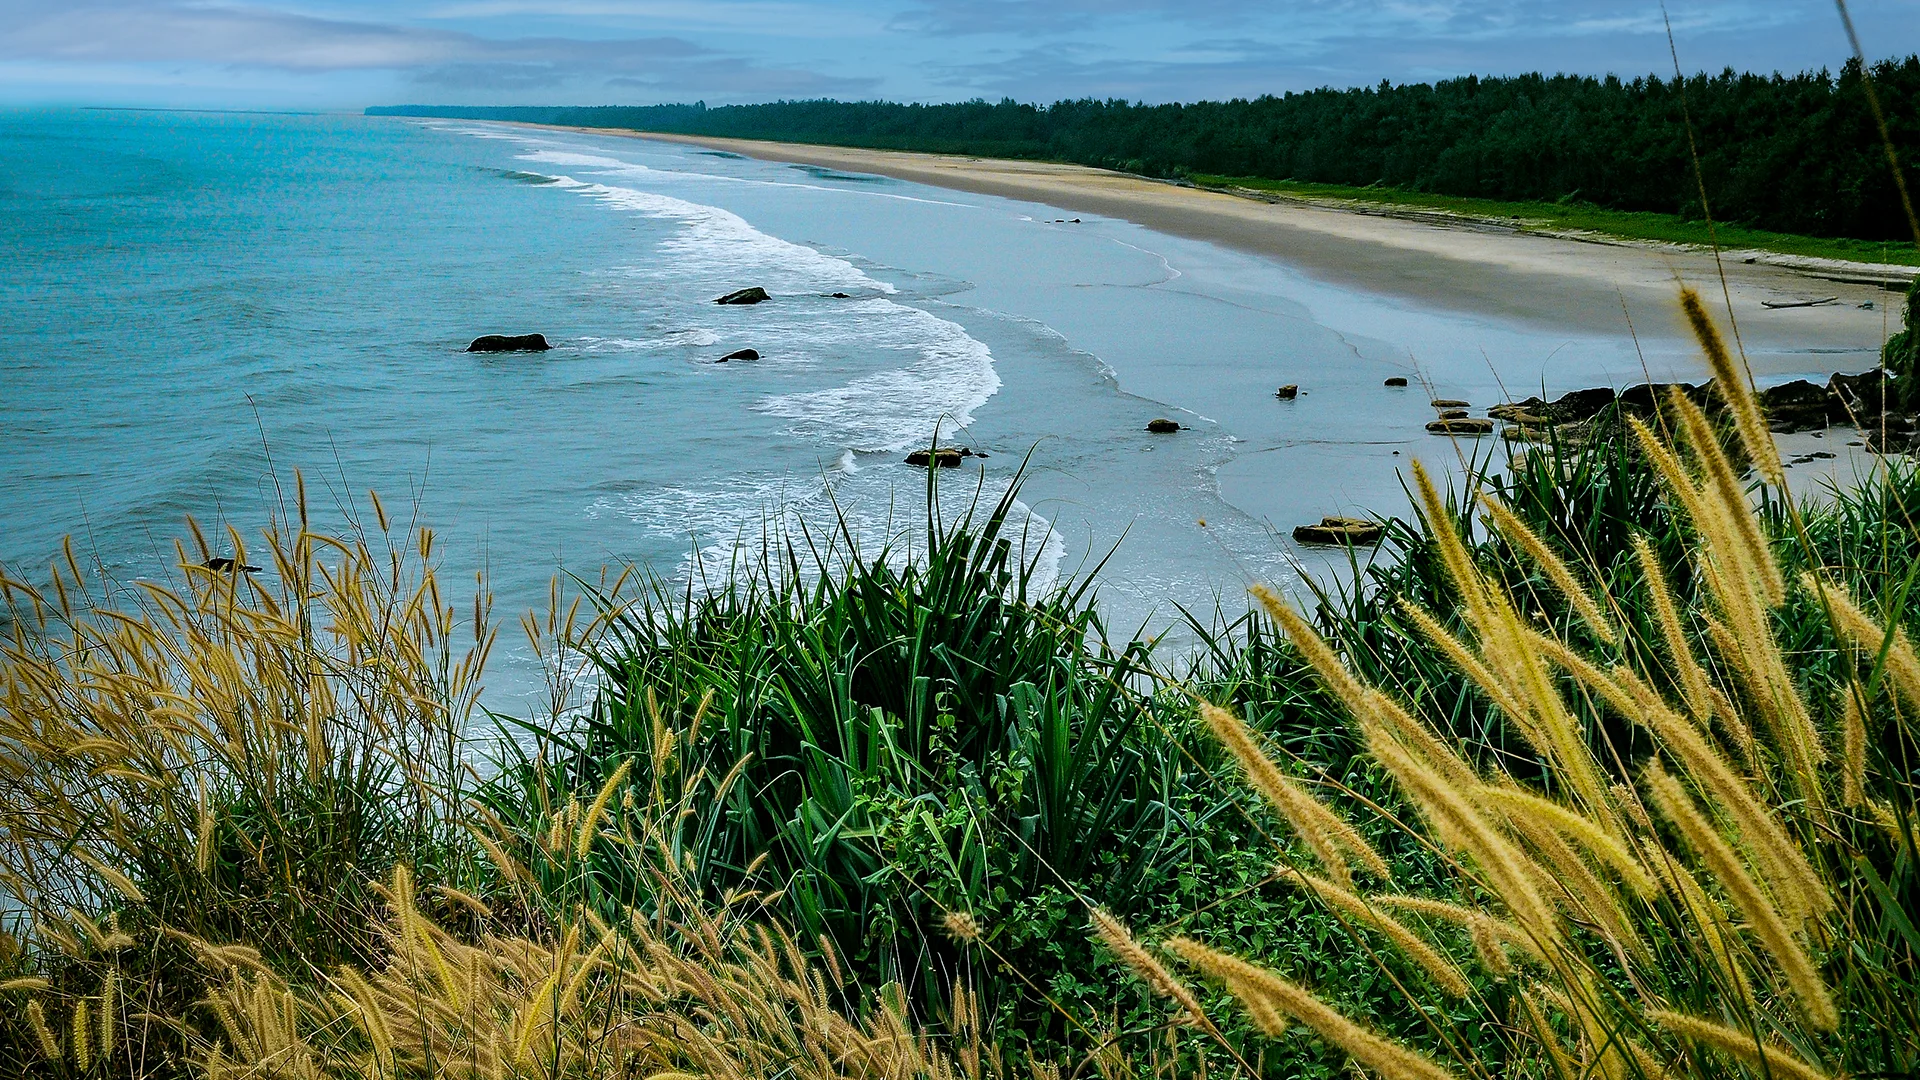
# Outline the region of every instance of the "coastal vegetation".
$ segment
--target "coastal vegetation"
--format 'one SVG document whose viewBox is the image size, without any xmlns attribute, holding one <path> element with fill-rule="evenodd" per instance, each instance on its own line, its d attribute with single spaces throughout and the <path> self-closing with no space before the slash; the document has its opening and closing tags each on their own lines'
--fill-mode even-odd
<svg viewBox="0 0 1920 1080">
<path fill-rule="evenodd" d="M 1473 468 L 1449 491 L 1414 467 L 1410 509 L 1304 610 L 1259 587 L 1252 611 L 1190 615 L 1195 647 L 1178 652 L 1104 625 L 1097 571 L 1061 584 L 1037 579 L 1005 498 L 951 501 L 965 473 L 928 469 L 926 529 L 870 551 L 829 520 L 775 534 L 727 580 L 672 584 L 638 572 L 563 588 L 520 628 L 560 681 L 540 722 L 485 716 L 475 702 L 497 631 L 484 588 L 467 598 L 438 576 L 434 536 L 398 524 L 375 498 L 336 536 L 311 526 L 302 489 L 261 537 L 188 535 L 173 579 L 107 592 L 72 550 L 39 582 L 5 579 L 11 639 L 0 662 L 0 1073 L 57 1077 L 979 1077 L 1268 1076 L 1902 1076 L 1920 1067 L 1920 843 L 1916 843 L 1920 472 L 1900 461 L 1812 503 L 1791 498 L 1759 404 L 1698 297 L 1683 302 L 1717 378 L 1714 414 L 1677 392 L 1639 417 L 1612 411 L 1580 447 L 1553 441 Z M 591 700 L 571 709 L 563 683 L 586 665 Z"/>
<path fill-rule="evenodd" d="M 1714 219 L 1759 232 L 1871 242 L 1869 247 L 1810 252 L 1876 260 L 1882 241 L 1890 261 L 1914 263 L 1912 237 L 1865 91 L 1869 74 L 1912 188 L 1920 147 L 1920 56 L 1863 65 L 1851 60 L 1837 72 L 1699 74 L 1688 77 L 1472 76 L 1429 83 L 1293 92 L 1247 100 L 1154 105 L 1085 99 L 1038 105 L 1006 100 L 933 105 L 815 100 L 735 106 L 471 107 L 405 106 L 369 109 L 372 114 L 457 117 L 1076 163 L 1172 179 L 1238 178 L 1369 189 L 1385 199 L 1444 197 L 1556 206 L 1562 214 L 1646 214 L 1671 219 L 1671 226 L 1607 217 L 1628 235 L 1704 242 L 1702 184 Z M 1482 207 L 1497 216 L 1541 216 L 1533 208 Z"/>
</svg>

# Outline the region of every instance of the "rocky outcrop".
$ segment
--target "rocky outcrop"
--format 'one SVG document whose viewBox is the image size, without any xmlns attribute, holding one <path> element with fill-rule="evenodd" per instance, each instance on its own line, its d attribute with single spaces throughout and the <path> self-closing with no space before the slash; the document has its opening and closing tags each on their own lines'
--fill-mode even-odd
<svg viewBox="0 0 1920 1080">
<path fill-rule="evenodd" d="M 730 353 L 718 359 L 716 363 L 724 363 L 737 360 L 744 361 L 754 361 L 760 359 L 760 354 L 752 348 L 744 348 Z"/>
<path fill-rule="evenodd" d="M 715 303 L 723 305 L 751 305 L 767 301 L 771 298 L 764 288 L 757 286 L 753 286 L 734 291 L 716 299 Z"/>
<path fill-rule="evenodd" d="M 1772 431 L 1789 432 L 1826 429 L 1832 400 L 1828 388 L 1803 379 L 1761 390 L 1757 396 Z"/>
<path fill-rule="evenodd" d="M 1291 535 L 1297 543 L 1318 545 L 1367 546 L 1378 543 L 1385 533 L 1381 524 L 1363 519 L 1334 516 L 1326 516 L 1317 524 L 1305 524 L 1295 527 Z"/>
<path fill-rule="evenodd" d="M 1146 430 L 1151 433 L 1159 434 L 1176 433 L 1182 429 L 1181 425 L 1175 421 L 1165 418 L 1155 418 L 1146 424 Z"/>
<path fill-rule="evenodd" d="M 1876 368 L 1857 375 L 1837 373 L 1830 378 L 1827 389 L 1840 413 L 1852 420 L 1866 424 L 1886 410 L 1888 403 L 1889 380 L 1884 369 Z"/>
<path fill-rule="evenodd" d="M 484 335 L 473 340 L 465 351 L 474 352 L 548 351 L 552 347 L 541 333 L 518 335 Z"/>
<path fill-rule="evenodd" d="M 1298 394 L 1298 388 L 1297 384 L 1288 384 L 1279 387 L 1275 393 L 1275 397 L 1282 400 L 1294 400 Z"/>
</svg>

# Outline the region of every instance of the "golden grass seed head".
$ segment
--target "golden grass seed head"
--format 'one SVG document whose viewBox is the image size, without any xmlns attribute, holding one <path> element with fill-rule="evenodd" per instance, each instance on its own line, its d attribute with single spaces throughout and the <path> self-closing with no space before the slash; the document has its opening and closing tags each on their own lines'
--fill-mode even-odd
<svg viewBox="0 0 1920 1080">
<path fill-rule="evenodd" d="M 1708 1047 L 1760 1070 L 1762 1075 L 1770 1075 L 1786 1080 L 1828 1080 L 1827 1074 L 1802 1060 L 1786 1047 L 1774 1041 L 1756 1042 L 1755 1036 L 1748 1030 L 1732 1028 L 1709 1020 L 1663 1009 L 1649 1009 L 1644 1014 L 1647 1020 L 1677 1035 Z"/>
<path fill-rule="evenodd" d="M 26 1008 L 26 1014 L 30 1027 L 34 1030 L 41 1051 L 46 1060 L 53 1062 L 64 1061 L 64 1055 L 57 1039 L 47 1022 L 41 1002 L 37 999 L 29 1002 Z"/>
<path fill-rule="evenodd" d="M 978 941 L 981 935 L 981 928 L 979 922 L 971 912 L 959 911 L 947 911 L 942 918 L 942 926 L 947 935 L 957 943 L 970 944 Z"/>
<path fill-rule="evenodd" d="M 1753 934 L 1781 968 L 1798 999 L 1807 1022 L 1822 1030 L 1833 1031 L 1839 1023 L 1837 1008 L 1814 963 L 1789 930 L 1785 919 L 1741 865 L 1738 856 L 1698 810 L 1678 780 L 1665 773 L 1655 762 L 1647 771 L 1645 779 L 1657 807 L 1679 832 L 1735 902 Z"/>
<path fill-rule="evenodd" d="M 1776 447 L 1764 420 L 1747 373 L 1737 365 L 1699 295 L 1692 288 L 1682 287 L 1680 294 L 1680 303 L 1689 325 L 1707 358 L 1715 380 L 1714 385 L 1728 405 L 1748 454 L 1768 481 L 1778 486 L 1784 484 L 1784 475 Z"/>
<path fill-rule="evenodd" d="M 1612 645 L 1617 639 L 1616 632 L 1599 605 L 1578 580 L 1571 569 L 1550 546 L 1509 508 L 1502 502 L 1484 495 L 1479 500 L 1495 527 L 1526 553 L 1546 574 L 1593 632 L 1605 642 Z"/>
<path fill-rule="evenodd" d="M 1270 971 L 1182 936 L 1169 941 L 1166 946 L 1188 963 L 1225 986 L 1235 997 L 1263 996 L 1270 1007 L 1293 1017 L 1385 1080 L 1451 1080 L 1452 1073 L 1418 1053 L 1374 1033 L 1337 1012 L 1304 989 Z"/>
<path fill-rule="evenodd" d="M 1194 994 L 1139 942 L 1122 922 L 1105 909 L 1096 907 L 1089 911 L 1090 924 L 1101 941 L 1115 957 L 1152 990 L 1177 1004 L 1188 1017 L 1205 1030 L 1212 1030 L 1212 1025 Z"/>
</svg>

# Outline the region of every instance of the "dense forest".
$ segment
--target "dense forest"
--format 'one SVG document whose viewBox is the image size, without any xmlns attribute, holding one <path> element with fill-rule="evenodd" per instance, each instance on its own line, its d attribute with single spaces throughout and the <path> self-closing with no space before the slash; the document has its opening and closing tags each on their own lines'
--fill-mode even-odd
<svg viewBox="0 0 1920 1080">
<path fill-rule="evenodd" d="M 1689 118 L 1715 219 L 1783 232 L 1874 240 L 1911 238 L 1864 90 L 1861 65 L 1850 61 L 1840 72 L 1760 75 L 1726 72 L 1681 79 L 1566 76 L 1464 77 L 1436 83 L 1319 90 L 1246 100 L 1156 105 L 1086 99 L 1041 106 L 1007 101 L 931 105 L 815 100 L 740 106 L 462 107 L 410 106 L 369 109 L 370 114 L 489 119 L 1072 162 L 1164 177 L 1205 174 L 1358 185 L 1507 200 L 1580 200 L 1611 209 L 1653 211 L 1698 218 L 1702 209 L 1689 155 Z M 1870 71 L 1911 186 L 1920 187 L 1911 163 L 1920 160 L 1920 55 L 1877 63 Z"/>
</svg>

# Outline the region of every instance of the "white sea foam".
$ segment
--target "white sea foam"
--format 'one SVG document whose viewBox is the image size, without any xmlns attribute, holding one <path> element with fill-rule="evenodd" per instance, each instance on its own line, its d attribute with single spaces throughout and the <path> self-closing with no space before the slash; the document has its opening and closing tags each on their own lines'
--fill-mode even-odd
<svg viewBox="0 0 1920 1080">
<path fill-rule="evenodd" d="M 895 566 L 926 555 L 926 506 L 916 495 L 900 498 L 892 470 L 860 471 L 845 461 L 814 478 L 787 476 L 734 476 L 702 487 L 677 486 L 602 498 L 589 509 L 590 518 L 613 513 L 660 537 L 688 541 L 689 551 L 681 561 L 681 579 L 721 588 L 732 573 L 752 571 L 770 551 L 780 551 L 789 537 L 802 552 L 818 553 L 832 569 L 844 566 L 848 552 L 847 537 L 864 560 L 883 557 Z M 1050 521 L 1016 498 L 1002 534 L 1013 543 L 1015 558 L 1034 567 L 1032 587 L 1043 590 L 1056 584 L 1067 547 Z M 940 495 L 943 517 L 953 521 L 971 502 L 980 513 L 1005 495 L 1007 480 L 992 478 L 978 491 L 965 477 L 952 477 Z M 803 573 L 820 568 L 803 566 Z"/>
<path fill-rule="evenodd" d="M 795 421 L 794 434 L 832 440 L 864 452 L 901 451 L 930 441 L 937 425 L 949 431 L 971 425 L 974 412 L 1001 387 L 990 349 L 956 324 L 921 310 L 882 300 L 888 318 L 876 321 L 870 345 L 917 355 L 908 365 L 863 376 L 840 386 L 770 397 L 756 404 L 755 409 Z"/>
<path fill-rule="evenodd" d="M 581 181 L 565 175 L 555 177 L 555 186 L 649 217 L 674 221 L 682 226 L 662 243 L 662 251 L 686 262 L 661 268 L 684 278 L 690 274 L 706 277 L 724 273 L 733 279 L 758 281 L 771 293 L 805 293 L 852 289 L 894 293 L 894 285 L 871 278 L 849 262 L 762 232 L 731 211 L 641 189 Z M 544 153 L 526 156 L 530 160 L 540 160 Z"/>
</svg>

